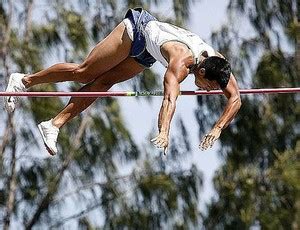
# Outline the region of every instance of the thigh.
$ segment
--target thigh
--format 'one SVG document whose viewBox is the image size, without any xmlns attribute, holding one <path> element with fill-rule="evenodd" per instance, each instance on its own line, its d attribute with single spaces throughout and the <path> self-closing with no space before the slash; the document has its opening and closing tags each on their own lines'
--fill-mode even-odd
<svg viewBox="0 0 300 230">
<path fill-rule="evenodd" d="M 128 80 L 134 77 L 138 74 L 142 72 L 145 68 L 138 63 L 132 58 L 131 57 L 127 57 L 126 59 L 116 66 L 103 74 L 97 78 L 91 84 L 91 85 L 93 89 L 92 90 L 98 91 L 107 90 L 114 84 Z"/>
<path fill-rule="evenodd" d="M 79 67 L 84 73 L 94 77 L 99 76 L 116 66 L 121 62 L 128 57 L 131 47 L 132 42 L 129 37 L 127 33 L 126 28 L 123 22 L 121 22 L 106 38 L 97 44 L 85 60 Z"/>
</svg>

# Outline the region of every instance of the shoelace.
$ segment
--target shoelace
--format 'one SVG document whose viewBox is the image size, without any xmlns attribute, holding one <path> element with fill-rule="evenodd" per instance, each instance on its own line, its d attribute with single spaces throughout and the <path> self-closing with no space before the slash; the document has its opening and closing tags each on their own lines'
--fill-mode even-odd
<svg viewBox="0 0 300 230">
<path fill-rule="evenodd" d="M 44 134 L 46 138 L 52 141 L 55 141 L 55 143 L 58 135 L 58 131 L 57 130 L 53 128 L 43 127 Z"/>
</svg>

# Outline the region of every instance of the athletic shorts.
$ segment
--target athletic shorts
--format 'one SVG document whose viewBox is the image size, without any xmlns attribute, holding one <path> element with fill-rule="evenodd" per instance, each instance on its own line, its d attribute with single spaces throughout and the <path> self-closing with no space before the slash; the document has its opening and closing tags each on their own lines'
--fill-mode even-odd
<svg viewBox="0 0 300 230">
<path fill-rule="evenodd" d="M 156 61 L 156 60 L 146 49 L 146 41 L 143 32 L 148 22 L 152 21 L 157 20 L 156 18 L 146 11 L 141 8 L 136 8 L 134 9 L 129 9 L 126 14 L 123 21 L 126 27 L 127 32 L 132 41 L 132 46 L 130 51 L 129 56 L 134 58 L 137 62 L 147 68 L 151 67 Z"/>
</svg>

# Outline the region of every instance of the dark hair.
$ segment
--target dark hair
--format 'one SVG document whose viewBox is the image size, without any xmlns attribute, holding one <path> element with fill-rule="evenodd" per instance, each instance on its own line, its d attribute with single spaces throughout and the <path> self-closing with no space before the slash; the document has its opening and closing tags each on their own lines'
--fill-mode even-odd
<svg viewBox="0 0 300 230">
<path fill-rule="evenodd" d="M 199 66 L 200 68 L 204 68 L 205 70 L 205 78 L 211 81 L 213 81 L 213 80 L 217 81 L 221 88 L 226 88 L 227 85 L 230 77 L 231 71 L 230 63 L 226 60 L 223 58 L 215 56 L 213 56 L 206 58 Z"/>
</svg>

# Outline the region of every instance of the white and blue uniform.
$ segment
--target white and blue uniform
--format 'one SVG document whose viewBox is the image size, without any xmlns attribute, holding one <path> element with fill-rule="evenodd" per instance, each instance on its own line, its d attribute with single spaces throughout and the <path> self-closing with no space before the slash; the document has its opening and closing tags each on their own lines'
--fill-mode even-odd
<svg viewBox="0 0 300 230">
<path fill-rule="evenodd" d="M 194 59 L 194 64 L 198 64 L 200 55 L 201 56 L 205 51 L 208 56 L 215 56 L 216 54 L 213 48 L 207 44 L 197 35 L 191 32 L 168 23 L 159 22 L 150 14 L 146 11 L 142 10 L 141 7 L 133 10 L 131 9 L 128 11 L 123 22 L 125 23 L 126 29 L 128 34 L 132 41 L 132 46 L 130 56 L 135 58 L 137 62 L 138 62 L 146 67 L 150 67 L 156 60 L 163 64 L 166 68 L 168 66 L 168 62 L 163 56 L 161 52 L 161 46 L 165 43 L 171 41 L 177 41 L 182 43 L 186 45 L 191 51 L 193 55 Z"/>
</svg>

